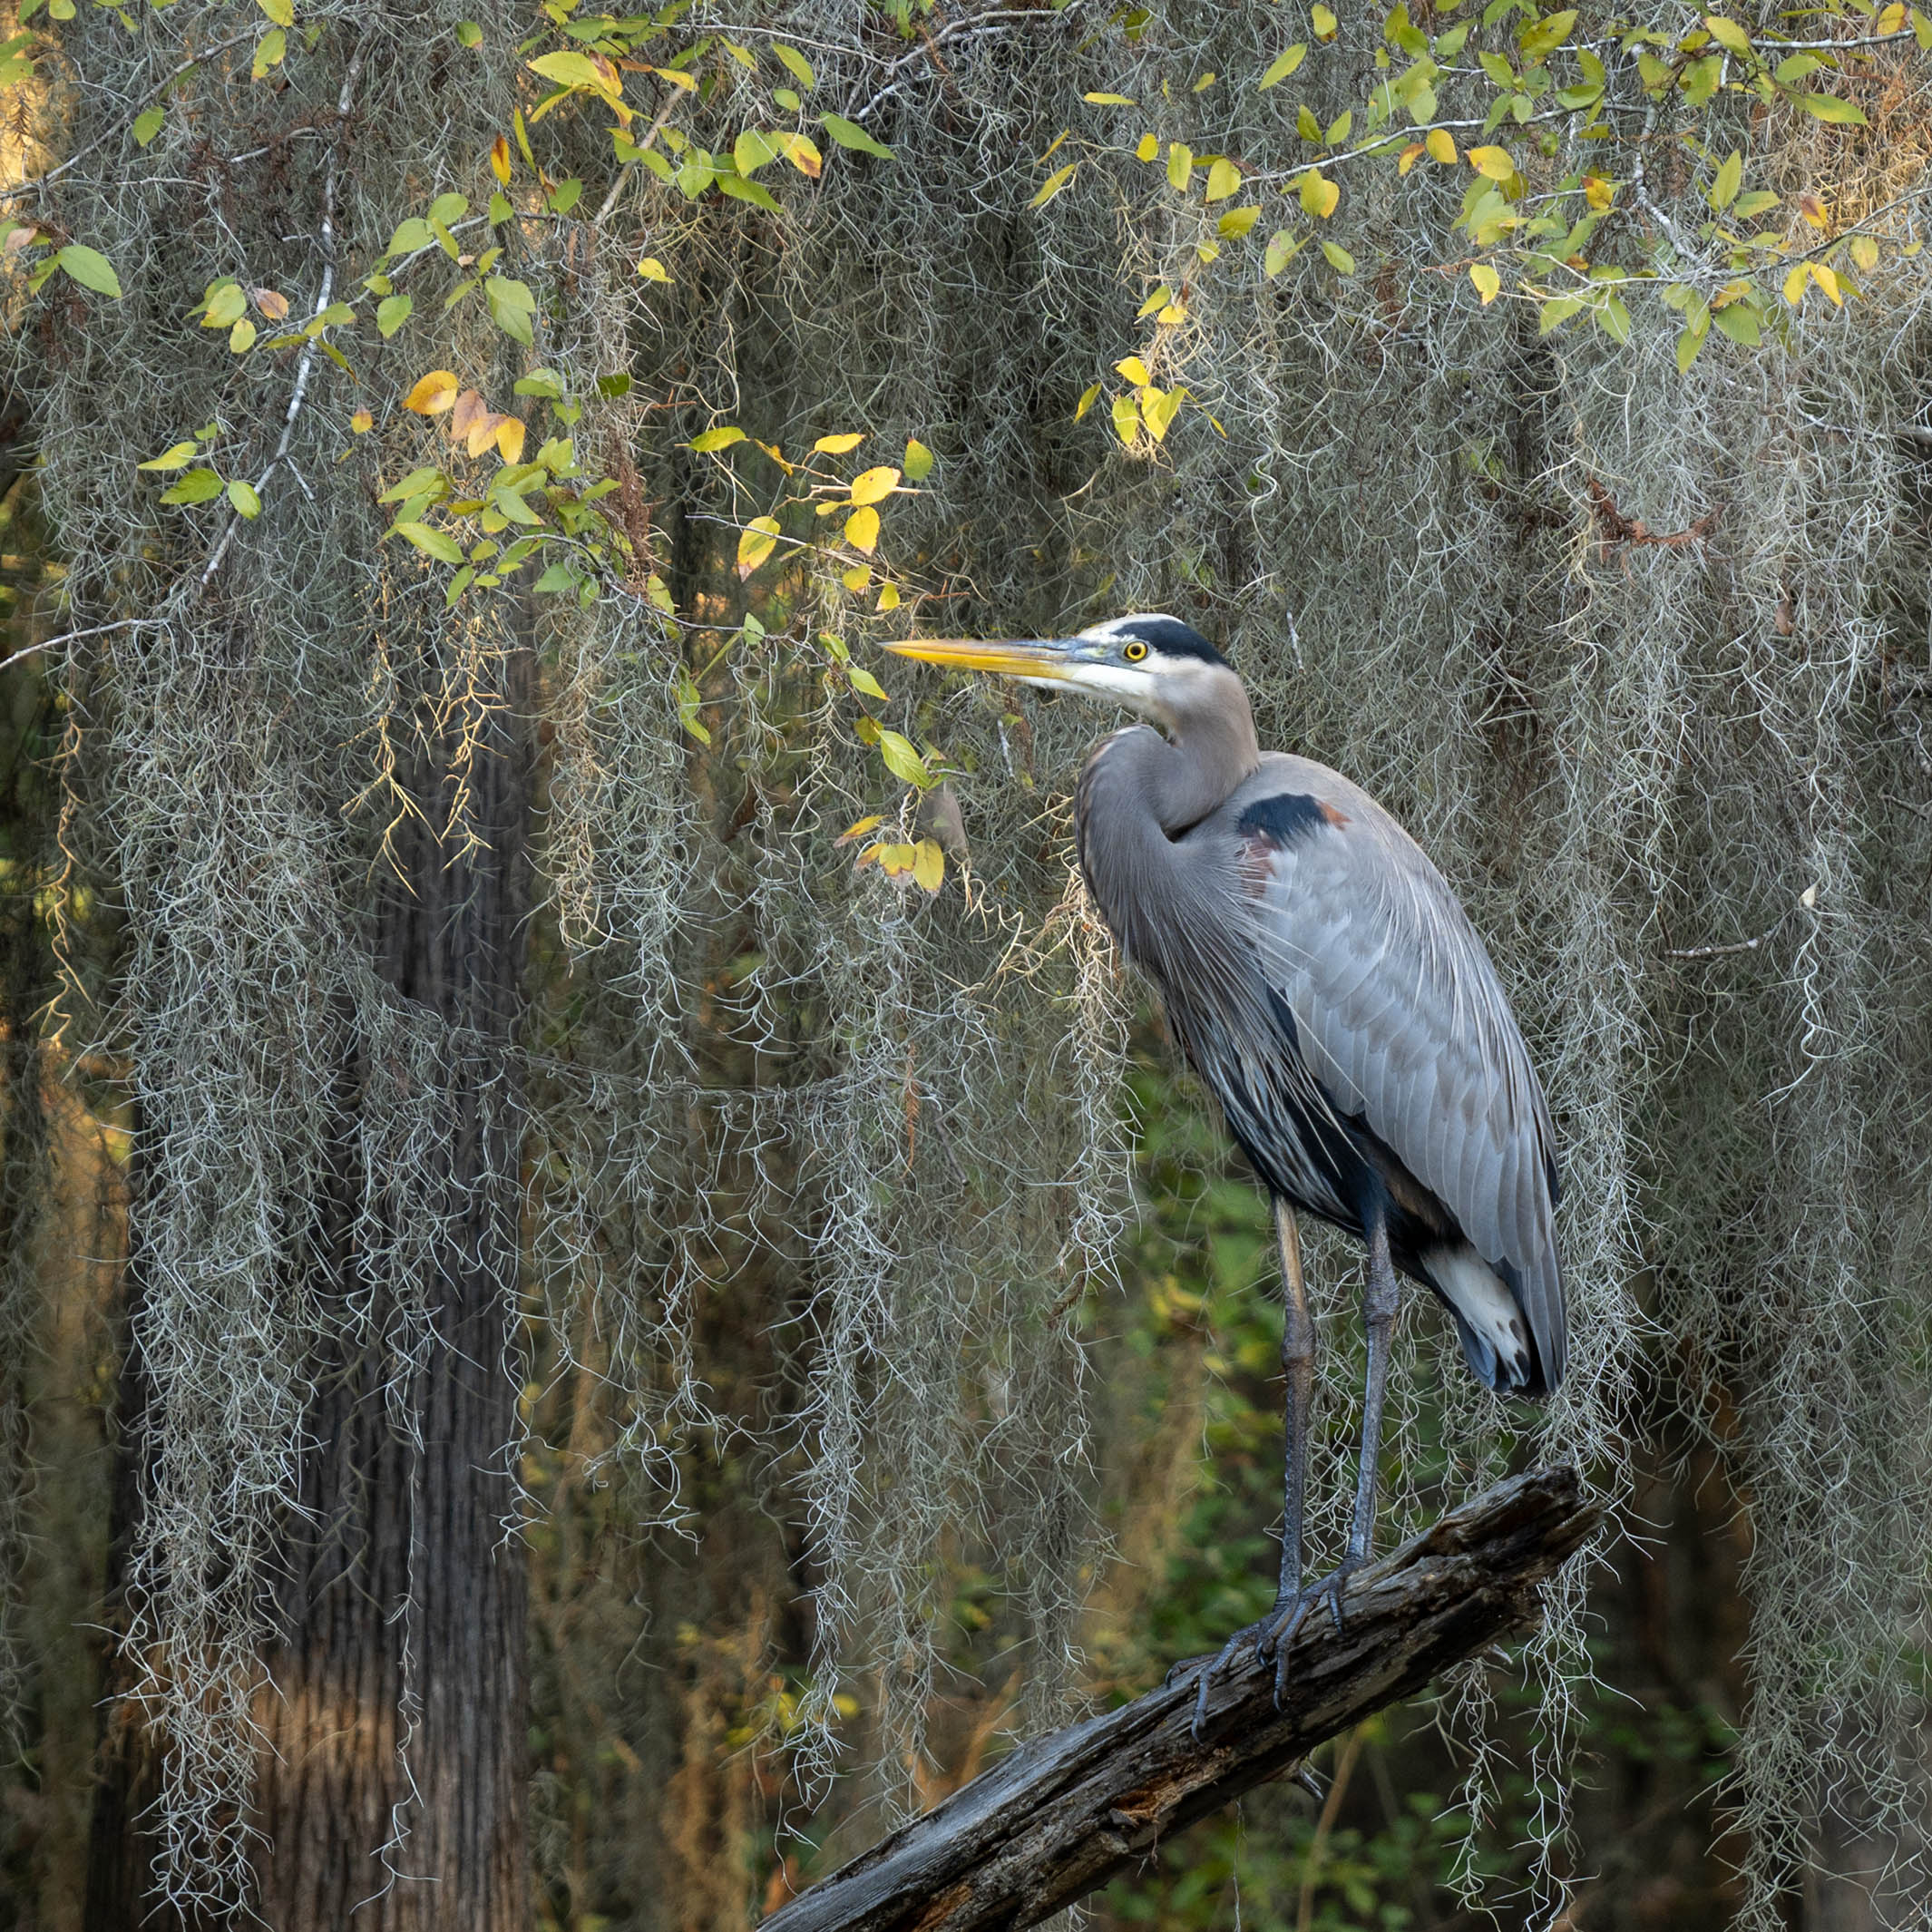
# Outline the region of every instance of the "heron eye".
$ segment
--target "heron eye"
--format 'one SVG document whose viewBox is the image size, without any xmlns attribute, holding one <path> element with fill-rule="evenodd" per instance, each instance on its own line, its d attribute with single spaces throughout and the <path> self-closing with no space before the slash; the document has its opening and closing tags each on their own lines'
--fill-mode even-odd
<svg viewBox="0 0 1932 1932">
<path fill-rule="evenodd" d="M 1138 662 L 1147 656 L 1147 647 L 1143 641 L 1132 640 L 1126 644 L 1123 650 L 1123 656 L 1127 662 Z"/>
</svg>

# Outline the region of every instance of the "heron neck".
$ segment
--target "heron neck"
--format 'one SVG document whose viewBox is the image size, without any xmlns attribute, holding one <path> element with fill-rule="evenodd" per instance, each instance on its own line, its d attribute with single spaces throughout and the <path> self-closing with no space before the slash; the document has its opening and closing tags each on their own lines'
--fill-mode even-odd
<svg viewBox="0 0 1932 1932">
<path fill-rule="evenodd" d="M 1137 775 L 1147 787 L 1147 800 L 1163 832 L 1171 839 L 1179 836 L 1217 807 L 1259 766 L 1260 754 L 1246 691 L 1232 672 L 1218 672 L 1211 688 L 1193 695 L 1196 699 L 1166 717 L 1167 737 L 1142 749 Z"/>
</svg>

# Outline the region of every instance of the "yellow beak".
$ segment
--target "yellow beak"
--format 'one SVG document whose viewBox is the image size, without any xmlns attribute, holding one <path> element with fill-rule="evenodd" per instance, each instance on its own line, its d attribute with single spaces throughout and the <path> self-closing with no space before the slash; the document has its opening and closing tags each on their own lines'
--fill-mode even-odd
<svg viewBox="0 0 1932 1932">
<path fill-rule="evenodd" d="M 1045 639 L 1025 639 L 990 641 L 961 639 L 921 639 L 886 643 L 884 649 L 902 656 L 953 668 L 979 670 L 1031 678 L 1066 679 L 1069 672 L 1069 643 Z"/>
</svg>

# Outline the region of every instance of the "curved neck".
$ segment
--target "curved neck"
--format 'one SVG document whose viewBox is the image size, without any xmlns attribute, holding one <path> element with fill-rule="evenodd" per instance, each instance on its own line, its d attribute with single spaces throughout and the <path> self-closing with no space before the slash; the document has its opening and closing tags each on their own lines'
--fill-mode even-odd
<svg viewBox="0 0 1932 1932">
<path fill-rule="evenodd" d="M 1207 815 L 1258 767 L 1260 754 L 1247 696 L 1241 681 L 1230 669 L 1220 668 L 1192 680 L 1185 691 L 1176 691 L 1161 717 L 1167 739 L 1140 748 L 1136 776 L 1147 788 L 1147 799 L 1157 823 L 1171 840 Z"/>
</svg>

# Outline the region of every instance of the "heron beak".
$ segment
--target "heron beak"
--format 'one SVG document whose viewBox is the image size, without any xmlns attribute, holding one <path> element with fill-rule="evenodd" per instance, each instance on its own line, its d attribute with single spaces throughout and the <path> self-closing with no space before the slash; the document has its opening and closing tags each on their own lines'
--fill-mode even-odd
<svg viewBox="0 0 1932 1932">
<path fill-rule="evenodd" d="M 952 668 L 979 670 L 1040 681 L 1071 681 L 1075 652 L 1079 640 L 1023 639 L 990 641 L 961 639 L 920 639 L 888 643 L 883 647 L 894 654 Z"/>
</svg>

